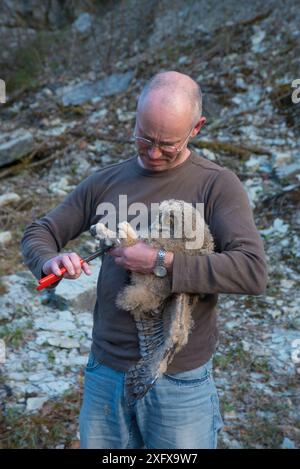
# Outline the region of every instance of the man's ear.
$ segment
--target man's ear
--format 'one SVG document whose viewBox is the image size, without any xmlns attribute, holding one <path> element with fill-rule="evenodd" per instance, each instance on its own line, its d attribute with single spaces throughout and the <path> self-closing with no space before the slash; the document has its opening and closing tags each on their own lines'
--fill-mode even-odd
<svg viewBox="0 0 300 469">
<path fill-rule="evenodd" d="M 192 131 L 191 137 L 192 136 L 193 137 L 199 133 L 199 132 L 206 122 L 206 117 L 202 116 L 194 127 Z"/>
</svg>

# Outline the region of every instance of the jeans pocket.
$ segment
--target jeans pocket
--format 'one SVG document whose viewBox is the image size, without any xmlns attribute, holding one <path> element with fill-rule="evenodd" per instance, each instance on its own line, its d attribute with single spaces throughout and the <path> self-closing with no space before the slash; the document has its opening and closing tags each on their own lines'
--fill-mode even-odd
<svg viewBox="0 0 300 469">
<path fill-rule="evenodd" d="M 165 379 L 173 383 L 178 386 L 192 387 L 201 385 L 210 382 L 210 378 L 212 371 L 212 362 L 210 359 L 208 362 L 201 366 L 197 368 L 190 370 L 173 374 L 168 374 L 164 373 Z"/>
<path fill-rule="evenodd" d="M 86 370 L 89 371 L 93 370 L 97 368 L 101 365 L 97 360 L 92 352 L 90 351 L 88 358 L 87 364 L 86 366 Z"/>
</svg>

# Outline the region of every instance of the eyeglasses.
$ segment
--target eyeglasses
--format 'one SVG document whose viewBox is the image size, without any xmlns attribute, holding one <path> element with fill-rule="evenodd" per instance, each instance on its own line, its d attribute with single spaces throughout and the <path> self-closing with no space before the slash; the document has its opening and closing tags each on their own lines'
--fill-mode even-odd
<svg viewBox="0 0 300 469">
<path fill-rule="evenodd" d="M 134 135 L 133 137 L 135 141 L 136 145 L 143 149 L 148 150 L 154 146 L 158 147 L 164 153 L 172 155 L 179 153 L 182 149 L 190 136 L 190 134 L 194 127 L 193 126 L 191 130 L 190 130 L 188 135 L 180 148 L 175 147 L 177 146 L 172 145 L 156 143 L 151 140 L 138 136 Z"/>
</svg>

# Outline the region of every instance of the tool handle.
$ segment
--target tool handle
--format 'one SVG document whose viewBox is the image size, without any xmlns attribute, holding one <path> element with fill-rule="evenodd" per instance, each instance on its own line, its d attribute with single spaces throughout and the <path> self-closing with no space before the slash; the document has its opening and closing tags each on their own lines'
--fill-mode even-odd
<svg viewBox="0 0 300 469">
<path fill-rule="evenodd" d="M 51 285 L 61 279 L 64 273 L 68 271 L 67 270 L 65 267 L 61 267 L 63 268 L 60 268 L 61 274 L 61 276 L 58 276 L 52 273 L 47 276 L 44 277 L 39 280 L 39 284 L 36 288 L 36 290 L 41 290 Z M 82 265 L 85 261 L 84 259 L 80 259 L 80 265 Z"/>
</svg>

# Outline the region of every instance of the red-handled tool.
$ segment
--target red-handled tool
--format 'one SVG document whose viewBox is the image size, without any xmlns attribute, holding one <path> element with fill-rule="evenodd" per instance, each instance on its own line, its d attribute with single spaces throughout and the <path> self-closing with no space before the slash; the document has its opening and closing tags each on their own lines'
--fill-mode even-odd
<svg viewBox="0 0 300 469">
<path fill-rule="evenodd" d="M 86 258 L 80 259 L 80 266 L 85 262 L 89 262 L 95 258 L 102 255 L 110 249 L 116 247 L 120 245 L 120 241 L 118 238 L 114 240 L 107 239 L 103 240 L 103 246 L 93 254 Z M 61 274 L 62 275 L 58 276 L 52 273 L 44 277 L 39 280 L 39 284 L 36 288 L 36 290 L 41 290 L 55 283 L 59 280 L 61 280 L 63 275 L 68 270 L 64 267 L 60 267 Z"/>
</svg>

